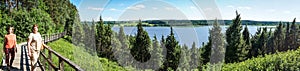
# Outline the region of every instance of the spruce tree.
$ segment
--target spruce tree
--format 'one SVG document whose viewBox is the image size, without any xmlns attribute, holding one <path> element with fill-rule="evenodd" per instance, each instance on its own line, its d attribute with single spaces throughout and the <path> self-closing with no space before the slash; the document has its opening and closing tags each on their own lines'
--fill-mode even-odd
<svg viewBox="0 0 300 71">
<path fill-rule="evenodd" d="M 182 47 L 181 52 L 181 54 L 179 66 L 177 70 L 182 71 L 190 71 L 191 67 L 190 69 L 190 64 L 189 63 L 191 59 L 190 60 L 190 56 L 191 56 L 187 45 L 184 44 Z"/>
<path fill-rule="evenodd" d="M 118 37 L 118 38 L 120 42 L 121 46 L 122 47 L 118 48 L 117 47 L 113 49 L 116 51 L 117 51 L 115 55 L 116 59 L 117 57 L 118 59 L 119 64 L 124 66 L 128 66 L 132 63 L 132 59 L 131 61 L 129 57 L 131 55 L 129 51 L 129 42 L 124 32 L 123 26 L 121 26 L 119 30 Z"/>
<path fill-rule="evenodd" d="M 227 43 L 225 57 L 225 61 L 226 63 L 230 63 L 242 61 L 246 59 L 246 54 L 244 46 L 243 48 L 244 42 L 241 35 L 242 26 L 241 24 L 241 20 L 240 13 L 239 15 L 237 11 L 236 14 L 237 15 L 235 19 L 233 19 L 233 23 L 230 26 L 226 31 L 226 41 Z"/>
<path fill-rule="evenodd" d="M 212 39 L 211 38 L 212 36 L 209 36 L 208 38 L 209 40 L 207 44 L 201 47 L 203 48 L 200 48 L 201 50 L 201 56 L 203 59 L 201 62 L 205 65 L 206 64 L 210 61 L 211 49 L 212 44 L 211 46 L 212 42 Z"/>
<path fill-rule="evenodd" d="M 255 34 L 251 39 L 252 46 L 249 52 L 251 53 L 247 56 L 256 57 L 259 55 L 259 47 L 260 49 L 259 42 L 258 41 L 261 35 L 261 28 L 258 28 L 256 33 Z"/>
<path fill-rule="evenodd" d="M 298 27 L 297 26 L 299 25 L 296 25 L 296 18 L 294 18 L 294 19 L 290 28 L 291 28 L 290 31 L 291 32 L 289 38 L 291 39 L 290 42 L 291 40 L 290 45 L 290 49 L 292 50 L 296 50 L 299 46 L 297 42 L 298 36 Z"/>
<path fill-rule="evenodd" d="M 177 40 L 176 40 L 173 32 L 173 28 L 171 26 L 171 32 L 166 39 L 166 41 L 165 46 L 167 50 L 166 61 L 164 62 L 164 66 L 163 70 L 167 70 L 169 69 L 176 70 L 178 66 L 180 57 L 180 53 L 181 53 L 179 44 Z"/>
<path fill-rule="evenodd" d="M 291 24 L 287 23 L 285 29 L 286 30 L 285 35 L 286 39 L 285 37 L 285 47 L 281 47 L 283 48 L 279 51 L 287 51 L 290 47 L 291 42 L 292 38 L 291 40 L 290 29 L 290 25 Z"/>
<path fill-rule="evenodd" d="M 156 35 L 155 35 L 153 40 L 152 43 L 153 41 L 152 45 L 153 49 L 152 52 L 153 56 L 152 56 L 154 60 L 152 64 L 151 65 L 151 69 L 158 68 L 160 68 L 162 66 L 163 62 L 162 48 L 159 43 L 159 42 L 156 37 Z"/>
<path fill-rule="evenodd" d="M 274 47 L 274 52 L 283 50 L 285 45 L 284 44 L 285 39 L 284 41 L 285 38 L 284 35 L 285 37 L 284 32 L 284 28 L 282 22 L 280 22 L 276 29 L 276 31 L 275 29 L 273 36 L 274 34 L 274 39 L 273 43 Z"/>
<path fill-rule="evenodd" d="M 213 27 L 214 28 L 210 29 L 209 33 L 211 38 L 211 50 L 210 61 L 209 63 L 213 65 L 210 68 L 214 70 L 220 70 L 222 66 L 221 64 L 223 63 L 223 60 L 225 56 L 224 44 L 225 40 L 224 42 L 224 37 L 221 31 L 222 30 L 220 26 L 219 25 L 217 20 L 216 19 L 213 25 Z"/>
<path fill-rule="evenodd" d="M 258 40 L 259 54 L 262 55 L 266 54 L 267 52 L 267 45 L 266 47 L 267 43 L 267 39 L 268 37 L 267 32 L 267 28 L 265 28 L 267 27 L 263 28 L 263 30 L 261 34 L 261 35 Z"/>
<path fill-rule="evenodd" d="M 248 26 L 246 25 L 243 32 L 242 31 L 243 35 L 242 34 L 243 38 L 244 42 L 245 40 L 245 44 L 244 49 L 245 47 L 248 52 L 247 55 L 247 58 L 251 58 L 250 54 L 249 56 L 251 47 L 252 43 L 251 45 L 250 34 L 248 28 Z"/>
<path fill-rule="evenodd" d="M 197 43 L 193 42 L 192 47 L 189 51 L 191 55 L 190 56 L 190 60 L 189 64 L 191 69 L 195 69 L 199 66 L 201 61 L 200 62 L 200 58 L 199 53 L 200 55 L 199 51 L 200 52 L 198 48 L 197 49 L 196 44 Z"/>
<path fill-rule="evenodd" d="M 131 53 L 135 60 L 136 60 L 142 63 L 148 61 L 151 57 L 149 50 L 149 49 L 151 46 L 151 42 L 150 37 L 149 37 L 147 32 L 143 29 L 142 25 L 142 21 L 140 19 L 139 22 L 137 26 L 137 35 L 135 37 L 135 42 L 133 48 L 132 48 L 130 53 Z M 142 68 L 142 67 L 144 68 L 145 66 L 138 65 L 139 67 L 137 68 Z"/>
</svg>

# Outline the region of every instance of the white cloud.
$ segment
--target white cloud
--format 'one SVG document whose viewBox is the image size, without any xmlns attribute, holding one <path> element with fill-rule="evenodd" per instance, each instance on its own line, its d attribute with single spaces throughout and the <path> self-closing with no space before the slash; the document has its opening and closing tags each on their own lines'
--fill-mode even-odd
<svg viewBox="0 0 300 71">
<path fill-rule="evenodd" d="M 284 11 L 285 14 L 287 14 L 291 13 L 291 11 Z"/>
<path fill-rule="evenodd" d="M 104 17 L 103 20 L 106 21 L 115 21 L 117 20 L 111 17 Z"/>
<path fill-rule="evenodd" d="M 273 9 L 269 9 L 269 10 L 266 11 L 268 12 L 275 12 L 277 10 Z"/>
<path fill-rule="evenodd" d="M 238 7 L 238 9 L 243 9 L 248 10 L 252 9 L 252 7 L 244 6 L 240 6 L 242 7 Z"/>
<path fill-rule="evenodd" d="M 165 9 L 170 11 L 175 9 L 170 7 L 165 7 Z"/>
<path fill-rule="evenodd" d="M 105 9 L 102 8 L 94 7 L 88 7 L 89 10 L 101 11 Z"/>
<path fill-rule="evenodd" d="M 130 7 L 127 7 L 127 9 L 136 10 L 144 9 L 145 7 L 145 5 L 141 4 L 133 6 Z"/>
<path fill-rule="evenodd" d="M 117 9 L 113 8 L 109 9 L 109 10 L 113 11 L 117 11 Z"/>
<path fill-rule="evenodd" d="M 194 6 L 190 6 L 191 9 L 196 9 L 196 7 Z"/>
<path fill-rule="evenodd" d="M 152 8 L 153 10 L 157 10 L 159 8 L 153 7 Z"/>
<path fill-rule="evenodd" d="M 233 9 L 234 9 L 234 6 L 230 5 L 227 5 L 229 6 L 225 6 Z"/>
<path fill-rule="evenodd" d="M 226 6 L 226 7 L 234 9 L 243 10 L 248 10 L 252 9 L 252 7 L 246 6 L 240 6 L 236 7 L 232 5 L 230 5 Z"/>
</svg>

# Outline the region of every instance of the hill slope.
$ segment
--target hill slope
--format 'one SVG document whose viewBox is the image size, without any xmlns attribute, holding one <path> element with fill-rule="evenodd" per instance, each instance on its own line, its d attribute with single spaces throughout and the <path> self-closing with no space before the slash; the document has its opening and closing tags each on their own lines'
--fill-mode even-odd
<svg viewBox="0 0 300 71">
<path fill-rule="evenodd" d="M 255 71 L 267 71 L 272 70 L 276 71 L 280 70 L 289 71 L 299 71 L 300 69 L 300 49 L 297 50 L 284 52 L 280 52 L 275 54 L 267 55 L 264 57 L 253 58 L 245 61 L 243 62 L 229 64 L 225 64 L 222 68 L 222 70 L 227 71 L 246 71 L 250 70 Z"/>
<path fill-rule="evenodd" d="M 76 64 L 80 66 L 82 68 L 87 71 L 117 71 L 115 70 L 121 71 L 119 70 L 123 71 L 126 70 L 126 69 L 120 66 L 115 62 L 109 61 L 108 59 L 104 58 L 100 58 L 96 56 L 93 56 L 86 51 L 85 50 L 84 48 L 75 46 L 71 43 L 64 39 L 59 39 L 59 40 L 46 44 L 49 46 L 54 50 L 67 58 L 68 58 Z M 73 69 L 68 66 L 64 68 L 66 69 L 64 70 L 69 71 Z M 58 63 L 58 59 L 56 58 L 54 58 L 55 63 Z M 55 57 L 54 55 L 53 57 Z M 65 65 L 67 65 L 66 63 Z"/>
</svg>

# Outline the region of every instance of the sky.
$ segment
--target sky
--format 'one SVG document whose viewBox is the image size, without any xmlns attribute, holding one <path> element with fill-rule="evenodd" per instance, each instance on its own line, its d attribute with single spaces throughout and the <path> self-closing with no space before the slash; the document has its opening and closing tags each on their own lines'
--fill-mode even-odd
<svg viewBox="0 0 300 71">
<path fill-rule="evenodd" d="M 243 20 L 268 21 L 291 21 L 295 18 L 300 18 L 300 8 L 298 8 L 300 5 L 300 0 L 242 0 L 69 0 L 78 8 L 81 21 L 91 21 L 93 20 L 98 21 L 101 14 L 103 20 L 108 21 L 113 21 L 136 20 L 140 19 L 145 20 L 183 20 L 208 20 L 217 19 L 230 20 L 236 17 L 236 11 L 241 14 L 242 21 Z"/>
</svg>

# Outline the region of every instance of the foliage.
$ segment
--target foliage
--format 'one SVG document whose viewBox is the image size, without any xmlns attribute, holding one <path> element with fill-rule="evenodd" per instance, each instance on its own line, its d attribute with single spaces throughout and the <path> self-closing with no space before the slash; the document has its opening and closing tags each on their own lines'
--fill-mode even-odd
<svg viewBox="0 0 300 71">
<path fill-rule="evenodd" d="M 299 64 L 300 57 L 299 59 L 300 54 L 300 50 L 298 49 L 299 50 L 294 50 L 285 52 L 281 52 L 269 55 L 265 55 L 265 57 L 260 57 L 254 58 L 238 63 L 232 63 L 223 65 L 222 70 L 225 71 L 250 71 L 248 70 L 255 71 L 265 71 L 272 70 L 279 71 L 283 70 L 288 71 L 296 71 L 300 70 L 300 62 Z"/>
</svg>

